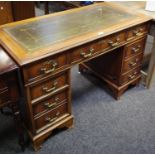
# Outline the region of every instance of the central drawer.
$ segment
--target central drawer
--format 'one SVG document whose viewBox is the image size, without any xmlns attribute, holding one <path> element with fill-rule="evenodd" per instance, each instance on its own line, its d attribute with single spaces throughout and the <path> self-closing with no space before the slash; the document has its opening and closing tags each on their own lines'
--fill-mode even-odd
<svg viewBox="0 0 155 155">
<path fill-rule="evenodd" d="M 36 130 L 37 130 L 44 127 L 44 128 L 48 127 L 53 124 L 57 121 L 57 119 L 66 114 L 67 114 L 67 104 L 65 103 L 56 108 L 48 112 L 42 116 L 38 118 L 35 119 L 35 124 Z"/>
<path fill-rule="evenodd" d="M 102 52 L 106 50 L 115 48 L 121 45 L 125 41 L 126 37 L 124 32 L 120 32 L 118 33 L 117 33 L 113 35 L 100 39 L 97 40 L 86 44 L 82 46 L 77 47 L 70 50 L 71 63 L 77 63 L 83 60 L 88 59 L 92 57 L 97 53 L 98 53 Z"/>
<path fill-rule="evenodd" d="M 71 54 L 70 55 L 71 63 L 77 63 L 85 59 L 92 57 L 96 52 L 95 44 L 91 43 L 92 44 L 86 44 L 82 46 L 74 48 L 71 50 L 70 49 Z"/>
<path fill-rule="evenodd" d="M 62 88 L 66 85 L 68 85 L 68 75 L 66 71 L 65 73 L 63 73 L 54 77 L 47 79 L 47 80 L 33 86 L 30 86 L 30 94 L 31 100 L 35 100 L 36 98 L 38 101 L 39 97 L 40 99 Z"/>
</svg>

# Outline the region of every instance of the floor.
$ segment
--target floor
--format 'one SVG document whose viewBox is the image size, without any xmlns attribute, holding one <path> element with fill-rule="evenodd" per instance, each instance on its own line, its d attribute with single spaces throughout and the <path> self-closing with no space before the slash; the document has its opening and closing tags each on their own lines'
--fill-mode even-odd
<svg viewBox="0 0 155 155">
<path fill-rule="evenodd" d="M 84 76 L 78 73 L 77 67 L 72 68 L 72 94 L 73 114 L 75 118 L 74 129 L 64 130 L 50 137 L 43 145 L 41 150 L 36 153 L 40 153 L 85 153 L 151 153 L 155 153 L 155 94 L 154 96 L 155 88 L 155 82 L 152 88 L 148 90 L 141 85 L 130 89 L 128 89 L 118 102 L 105 91 L 103 83 L 95 77 L 91 75 Z M 0 120 L 1 124 L 0 129 L 0 153 L 22 153 L 18 145 L 14 128 L 11 118 L 4 116 L 0 115 Z M 29 143 L 24 153 L 35 153 Z"/>
</svg>

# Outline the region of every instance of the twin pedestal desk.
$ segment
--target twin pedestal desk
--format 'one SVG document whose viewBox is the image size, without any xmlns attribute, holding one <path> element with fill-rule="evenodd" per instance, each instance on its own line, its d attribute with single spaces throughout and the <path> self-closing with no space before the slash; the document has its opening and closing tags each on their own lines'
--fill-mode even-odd
<svg viewBox="0 0 155 155">
<path fill-rule="evenodd" d="M 150 18 L 144 15 L 128 11 L 120 7 L 105 2 L 81 8 L 54 14 L 26 20 L 5 25 L 0 27 L 0 45 L 3 50 L 9 54 L 19 67 L 22 81 L 21 84 L 22 85 L 26 102 L 22 104 L 25 112 L 24 119 L 25 117 L 24 123 L 32 141 L 35 150 L 38 150 L 43 141 L 51 134 L 54 129 L 59 128 L 66 127 L 68 128 L 73 126 L 73 120 L 71 98 L 71 81 L 70 71 L 72 66 L 78 64 L 80 72 L 84 72 L 88 70 L 93 73 L 104 81 L 116 99 L 119 99 L 123 92 L 127 89 L 129 85 L 134 85 L 140 82 L 141 74 L 140 72 L 147 33 L 149 28 Z"/>
</svg>

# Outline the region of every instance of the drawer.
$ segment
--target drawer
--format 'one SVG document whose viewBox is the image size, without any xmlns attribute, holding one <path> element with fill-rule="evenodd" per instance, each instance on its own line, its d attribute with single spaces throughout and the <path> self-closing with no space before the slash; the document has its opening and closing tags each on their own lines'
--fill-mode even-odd
<svg viewBox="0 0 155 155">
<path fill-rule="evenodd" d="M 30 88 L 30 92 L 31 100 L 37 99 L 38 100 L 40 98 L 45 97 L 56 91 L 62 87 L 62 88 L 66 85 L 68 84 L 68 78 L 67 73 L 64 73 L 60 75 L 53 78 L 49 78 L 49 79 L 38 84 L 34 86 L 31 86 Z"/>
<path fill-rule="evenodd" d="M 146 32 L 147 34 L 148 30 L 148 23 L 143 24 L 138 26 L 136 26 L 132 28 L 127 31 L 127 40 L 134 39 L 132 38 L 137 37 L 145 35 Z"/>
<path fill-rule="evenodd" d="M 109 48 L 117 48 L 115 47 L 119 46 L 126 41 L 126 37 L 125 32 L 120 32 L 107 38 L 107 43 Z"/>
<path fill-rule="evenodd" d="M 125 54 L 125 59 L 129 58 L 130 57 L 135 55 L 144 51 L 146 38 L 144 38 L 142 39 L 137 41 L 126 46 L 124 50 Z"/>
<path fill-rule="evenodd" d="M 67 104 L 65 104 L 67 103 L 63 104 L 56 108 L 48 112 L 42 116 L 38 118 L 35 119 L 35 124 L 36 130 L 37 130 L 43 127 L 45 128 L 48 127 L 54 123 L 55 123 L 55 122 L 57 119 L 65 114 L 67 114 Z"/>
<path fill-rule="evenodd" d="M 142 64 L 143 54 L 144 53 L 141 53 L 129 59 L 124 61 L 122 69 L 122 73 L 124 73 L 131 70 L 131 69 L 135 68 L 140 65 Z"/>
<path fill-rule="evenodd" d="M 125 33 L 123 32 L 119 32 L 121 33 L 118 33 L 109 37 L 100 39 L 97 40 L 92 42 L 79 47 L 74 48 L 70 51 L 71 55 L 71 63 L 77 63 L 83 60 L 90 58 L 96 54 L 97 53 L 105 51 L 103 50 L 108 50 L 108 49 L 117 47 L 118 46 L 125 41 Z"/>
<path fill-rule="evenodd" d="M 65 65 L 67 65 L 67 54 L 66 54 L 62 53 L 64 54 L 59 54 L 48 58 L 43 60 L 41 60 L 31 65 L 25 66 L 23 69 L 24 79 L 26 83 L 29 82 L 31 82 L 38 79 L 43 77 L 47 75 L 47 74 L 51 74 L 59 70 L 60 69 L 64 68 Z"/>
<path fill-rule="evenodd" d="M 122 85 L 131 81 L 137 78 L 140 74 L 141 67 L 140 66 L 138 67 L 135 69 L 134 69 L 128 73 L 124 75 L 121 76 L 120 81 L 121 86 Z"/>
<path fill-rule="evenodd" d="M 17 73 L 15 70 L 14 72 L 10 72 L 6 74 L 1 75 L 0 78 L 0 93 L 7 91 L 9 94 L 9 96 L 12 102 L 16 101 L 19 97 L 20 96 L 19 93 L 20 95 L 19 86 L 19 82 L 17 77 Z"/>
<path fill-rule="evenodd" d="M 6 81 L 4 81 L 1 77 L 0 79 L 0 92 L 4 91 L 4 90 L 8 89 Z"/>
<path fill-rule="evenodd" d="M 9 92 L 10 91 L 6 90 L 2 92 L 0 92 L 0 107 L 1 107 L 10 102 Z"/>
<path fill-rule="evenodd" d="M 67 91 L 61 92 L 47 99 L 40 103 L 36 104 L 33 105 L 33 110 L 34 116 L 36 116 L 43 112 L 46 112 L 57 107 L 67 101 L 67 92 L 69 91 L 65 90 Z"/>
<path fill-rule="evenodd" d="M 70 59 L 71 63 L 76 63 L 81 61 L 92 57 L 96 52 L 100 50 L 100 43 L 99 45 L 96 41 L 95 43 L 93 42 L 91 43 L 90 43 L 74 48 L 70 50 Z"/>
</svg>

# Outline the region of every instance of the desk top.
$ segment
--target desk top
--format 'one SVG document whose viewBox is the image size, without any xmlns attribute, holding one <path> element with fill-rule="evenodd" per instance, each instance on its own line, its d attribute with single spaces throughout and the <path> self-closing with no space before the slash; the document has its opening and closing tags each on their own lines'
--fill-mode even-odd
<svg viewBox="0 0 155 155">
<path fill-rule="evenodd" d="M 146 16 L 132 12 L 126 10 L 120 7 L 105 2 L 103 3 L 96 4 L 89 6 L 80 8 L 53 14 L 26 20 L 5 25 L 0 27 L 0 42 L 3 46 L 10 54 L 16 61 L 21 66 L 35 61 L 51 55 L 71 48 L 93 40 L 103 37 L 116 32 L 127 28 L 144 22 L 150 20 L 150 18 Z"/>
</svg>

